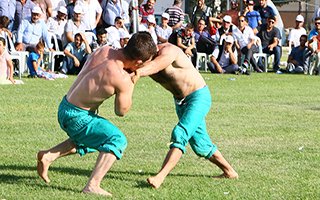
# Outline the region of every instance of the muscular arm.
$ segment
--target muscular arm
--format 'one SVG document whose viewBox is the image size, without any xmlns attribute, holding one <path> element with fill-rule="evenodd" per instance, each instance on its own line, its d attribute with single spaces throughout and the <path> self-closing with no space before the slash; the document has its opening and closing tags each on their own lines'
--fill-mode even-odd
<svg viewBox="0 0 320 200">
<path fill-rule="evenodd" d="M 129 73 L 128 75 L 127 72 L 123 72 L 127 74 L 125 75 L 124 76 L 126 77 L 122 77 L 118 76 L 119 78 L 114 77 L 115 79 L 114 83 L 115 87 L 115 94 L 116 92 L 114 106 L 114 111 L 117 116 L 123 116 L 130 110 L 132 103 L 132 97 L 134 85 L 131 81 L 130 78 Z"/>
<path fill-rule="evenodd" d="M 141 76 L 148 76 L 157 73 L 162 70 L 164 69 L 174 62 L 179 53 L 183 53 L 179 48 L 173 45 L 169 44 L 166 43 L 164 47 L 158 52 L 158 56 L 153 60 L 149 62 L 144 63 L 141 68 L 137 69 L 137 74 L 139 74 Z"/>
</svg>

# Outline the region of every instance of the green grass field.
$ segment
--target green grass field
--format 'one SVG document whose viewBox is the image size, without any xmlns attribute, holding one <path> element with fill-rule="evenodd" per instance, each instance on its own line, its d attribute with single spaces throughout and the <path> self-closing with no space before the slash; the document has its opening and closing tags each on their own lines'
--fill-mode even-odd
<svg viewBox="0 0 320 200">
<path fill-rule="evenodd" d="M 207 126 L 212 140 L 218 145 L 219 149 L 240 175 L 239 180 L 213 180 L 211 176 L 221 174 L 220 170 L 209 162 L 196 156 L 189 147 L 186 153 L 158 191 L 146 185 L 146 179 L 158 171 L 167 152 L 171 131 L 177 120 L 171 95 L 155 82 L 148 78 L 141 79 L 135 88 L 132 110 L 123 118 L 116 117 L 113 111 L 113 99 L 104 103 L 99 113 L 118 126 L 127 136 L 128 146 L 122 160 L 116 162 L 102 183 L 102 187 L 113 194 L 113 199 L 262 199 L 320 199 L 320 146 L 320 130 L 318 126 L 320 121 L 320 80 L 318 76 L 294 75 L 268 73 L 260 74 L 255 73 L 250 76 L 218 75 L 202 73 L 213 95 L 213 102 L 211 110 L 207 117 Z M 76 77 L 70 77 L 65 80 L 48 81 L 40 79 L 24 79 L 26 85 L 8 86 L 0 86 L 0 153 L 0 199 L 105 199 L 105 197 L 80 193 L 90 175 L 98 154 L 94 153 L 81 158 L 77 155 L 59 159 L 51 166 L 49 174 L 52 183 L 46 185 L 36 174 L 36 153 L 41 149 L 47 149 L 67 138 L 66 134 L 61 130 L 57 122 L 57 108 L 61 99 Z"/>
</svg>

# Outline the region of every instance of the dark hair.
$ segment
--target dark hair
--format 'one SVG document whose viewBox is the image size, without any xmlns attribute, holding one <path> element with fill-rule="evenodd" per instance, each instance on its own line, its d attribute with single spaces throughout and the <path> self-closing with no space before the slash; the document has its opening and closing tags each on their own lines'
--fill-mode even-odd
<svg viewBox="0 0 320 200">
<path fill-rule="evenodd" d="M 320 17 L 317 17 L 313 20 L 315 21 L 320 20 Z"/>
<path fill-rule="evenodd" d="M 306 39 L 308 38 L 307 35 L 304 34 L 299 37 L 302 38 L 302 37 Z"/>
<path fill-rule="evenodd" d="M 241 15 L 237 18 L 243 17 L 246 22 L 248 22 L 248 18 L 246 16 L 242 15 Z"/>
<path fill-rule="evenodd" d="M 8 28 L 8 26 L 10 23 L 10 21 L 8 17 L 6 16 L 0 16 L 0 25 L 1 23 L 4 28 Z"/>
<path fill-rule="evenodd" d="M 192 23 L 188 23 L 185 28 L 186 29 L 194 29 L 194 25 Z"/>
<path fill-rule="evenodd" d="M 115 23 L 123 19 L 119 16 L 117 16 L 114 21 Z"/>
<path fill-rule="evenodd" d="M 153 40 L 150 33 L 145 31 L 141 32 L 139 32 L 132 35 L 126 46 L 124 47 L 124 51 L 123 51 L 126 58 L 134 60 L 141 60 L 144 62 L 153 57 L 157 54 L 157 49 L 156 45 Z"/>
<path fill-rule="evenodd" d="M 174 0 L 174 5 L 176 5 L 182 2 L 182 0 Z"/>
<path fill-rule="evenodd" d="M 81 41 L 81 42 L 85 39 L 83 39 L 81 34 L 80 33 L 76 33 L 74 37 L 74 38 L 79 37 L 80 37 Z"/>
<path fill-rule="evenodd" d="M 97 28 L 96 31 L 96 35 L 100 35 L 105 34 L 108 32 L 104 29 L 106 28 Z"/>
<path fill-rule="evenodd" d="M 270 16 L 269 15 L 268 20 L 271 19 L 275 21 L 276 21 L 276 17 L 274 16 Z"/>
<path fill-rule="evenodd" d="M 2 37 L 0 37 L 0 42 L 2 42 L 5 47 L 6 45 L 6 40 Z"/>
</svg>

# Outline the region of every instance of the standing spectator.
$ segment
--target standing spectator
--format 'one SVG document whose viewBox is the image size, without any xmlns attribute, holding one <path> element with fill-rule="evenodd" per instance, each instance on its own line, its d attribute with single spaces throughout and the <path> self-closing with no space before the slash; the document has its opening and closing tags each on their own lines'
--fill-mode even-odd
<svg viewBox="0 0 320 200">
<path fill-rule="evenodd" d="M 0 0 L 0 16 L 7 16 L 9 18 L 10 22 L 9 27 L 8 25 L 9 30 L 13 30 L 12 29 L 14 18 L 16 7 L 16 0 Z"/>
<path fill-rule="evenodd" d="M 197 26 L 197 22 L 201 19 L 204 19 L 207 25 L 208 25 L 209 21 L 209 18 L 213 16 L 213 9 L 205 4 L 205 0 L 197 0 L 197 4 L 193 9 L 192 15 L 191 18 L 191 22 L 194 26 L 195 27 Z"/>
<path fill-rule="evenodd" d="M 143 23 L 147 23 L 147 17 L 150 15 L 154 15 L 154 6 L 156 2 L 156 0 L 147 0 L 146 4 L 141 5 L 139 9 L 139 13 L 141 14 L 142 18 L 141 22 Z"/>
<path fill-rule="evenodd" d="M 99 22 L 102 14 L 102 9 L 100 3 L 96 0 L 77 0 L 75 5 L 80 5 L 82 9 L 83 13 L 82 19 L 86 26 L 86 30 L 95 32 L 95 29 Z"/>
<path fill-rule="evenodd" d="M 40 7 L 42 11 L 42 16 L 41 14 L 40 19 L 43 19 L 45 21 L 48 19 L 46 18 L 52 17 L 52 5 L 51 0 L 32 0 L 36 5 Z"/>
<path fill-rule="evenodd" d="M 290 52 L 293 47 L 298 47 L 300 45 L 301 35 L 306 35 L 306 31 L 304 27 L 303 29 L 304 17 L 301 15 L 297 15 L 296 20 L 296 25 L 294 29 L 291 29 L 291 30 L 288 37 L 288 42 L 289 50 Z"/>
<path fill-rule="evenodd" d="M 170 17 L 168 13 L 164 12 L 162 15 L 161 22 L 161 24 L 156 26 L 156 31 L 158 42 L 159 43 L 163 43 L 167 42 L 169 38 L 172 33 L 172 29 L 168 24 L 168 22 Z"/>
<path fill-rule="evenodd" d="M 21 51 L 26 49 L 31 50 L 35 47 L 36 43 L 37 45 L 41 39 L 45 41 L 47 48 L 52 51 L 53 50 L 52 48 L 51 39 L 48 35 L 48 30 L 46 25 L 44 21 L 39 19 L 42 14 L 43 14 L 41 8 L 37 6 L 35 6 L 32 10 L 32 15 L 31 19 L 27 20 L 23 20 L 19 28 L 17 33 L 17 37 L 16 50 Z"/>
<path fill-rule="evenodd" d="M 311 30 L 308 36 L 308 40 L 312 40 L 313 38 L 313 36 L 317 36 L 319 34 L 320 28 L 320 17 L 316 17 L 318 18 L 315 18 L 315 23 L 314 21 L 315 27 L 315 28 Z"/>
<path fill-rule="evenodd" d="M 232 0 L 230 1 L 231 5 L 231 9 L 226 11 L 227 12 L 222 13 L 225 15 L 227 15 L 231 16 L 232 20 L 232 24 L 236 25 L 236 26 L 240 25 L 238 24 L 239 10 L 239 5 L 237 1 L 238 0 Z"/>
<path fill-rule="evenodd" d="M 66 7 L 68 12 L 68 16 L 67 19 L 72 19 L 73 17 L 74 11 L 74 7 L 77 0 L 67 0 L 68 2 Z"/>
<path fill-rule="evenodd" d="M 84 33 L 86 29 L 86 26 L 82 20 L 82 17 L 83 11 L 81 7 L 82 6 L 77 5 L 74 7 L 74 11 L 73 18 L 68 20 L 66 25 L 63 39 L 63 46 L 67 45 L 69 43 L 74 41 L 74 37 L 76 33 Z"/>
<path fill-rule="evenodd" d="M 274 26 L 276 22 L 276 18 L 274 17 L 269 17 L 267 21 L 267 24 L 262 24 L 257 35 L 260 38 L 262 45 L 263 52 L 268 54 L 269 55 L 273 54 L 274 56 L 274 60 L 273 69 L 276 73 L 280 74 L 282 73 L 279 66 L 280 62 L 281 52 L 281 48 L 279 44 L 281 40 L 281 35 L 279 29 Z"/>
<path fill-rule="evenodd" d="M 31 0 L 17 0 L 16 3 L 16 9 L 15 13 L 13 26 L 12 31 L 17 31 L 23 19 L 27 19 L 32 17 L 31 16 L 32 10 L 35 5 Z"/>
<path fill-rule="evenodd" d="M 261 19 L 260 13 L 252 8 L 254 8 L 254 1 L 250 0 L 248 3 L 246 8 L 244 14 L 246 17 L 248 21 L 248 25 L 252 28 L 255 34 L 258 32 L 257 29 L 258 26 L 262 24 Z"/>
<path fill-rule="evenodd" d="M 67 6 L 66 1 L 69 2 L 69 0 L 51 0 L 52 6 L 52 16 L 56 16 L 60 7 L 65 7 Z"/>
<path fill-rule="evenodd" d="M 101 4 L 102 10 L 103 8 L 102 19 L 99 26 L 102 26 L 103 28 L 107 28 L 114 25 L 115 19 L 117 17 L 121 17 L 122 11 L 120 0 L 102 0 Z"/>
<path fill-rule="evenodd" d="M 91 53 L 91 48 L 88 43 L 86 37 L 82 34 L 84 33 L 76 33 L 74 37 L 74 42 L 69 43 L 65 49 L 64 52 L 66 56 L 61 69 L 60 72 L 64 74 L 78 74 L 81 70 L 87 58 L 87 55 Z"/>
<path fill-rule="evenodd" d="M 237 73 L 239 69 L 239 67 L 237 64 L 237 57 L 233 48 L 234 39 L 231 35 L 227 35 L 224 40 L 223 48 L 221 52 L 218 48 L 215 49 L 210 58 L 210 62 L 208 62 L 208 66 L 209 70 L 213 73 Z"/>
<path fill-rule="evenodd" d="M 288 63 L 287 67 L 287 71 L 290 73 L 303 73 L 307 74 L 308 70 L 309 58 L 310 52 L 307 46 L 306 45 L 307 39 L 307 35 L 303 34 L 305 35 L 301 35 L 300 38 L 299 46 L 293 48 L 288 58 L 287 63 Z"/>
<path fill-rule="evenodd" d="M 259 12 L 261 19 L 261 23 L 263 24 L 267 24 L 268 18 L 271 17 L 276 17 L 276 15 L 271 7 L 267 5 L 267 0 L 260 0 L 260 5 L 254 7 L 254 10 L 257 10 Z"/>
<path fill-rule="evenodd" d="M 168 24 L 173 30 L 180 29 L 182 27 L 184 20 L 184 13 L 182 9 L 181 8 L 182 4 L 182 0 L 174 0 L 174 1 L 173 5 L 165 10 L 165 13 L 168 13 L 170 17 L 169 16 L 169 20 Z"/>
</svg>

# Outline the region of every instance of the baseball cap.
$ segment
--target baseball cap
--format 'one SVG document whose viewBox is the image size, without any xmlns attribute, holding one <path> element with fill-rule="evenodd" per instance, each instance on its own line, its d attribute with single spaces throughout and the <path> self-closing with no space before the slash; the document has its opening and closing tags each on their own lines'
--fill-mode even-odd
<svg viewBox="0 0 320 200">
<path fill-rule="evenodd" d="M 66 15 L 68 14 L 67 11 L 66 7 L 62 6 L 61 6 L 58 11 Z"/>
<path fill-rule="evenodd" d="M 234 39 L 231 35 L 227 35 L 229 36 L 226 36 L 225 40 L 228 44 L 229 43 L 233 44 L 234 40 Z"/>
<path fill-rule="evenodd" d="M 231 23 L 232 19 L 231 16 L 227 15 L 226 14 L 223 18 L 223 21 Z"/>
<path fill-rule="evenodd" d="M 156 24 L 156 21 L 154 15 L 148 15 L 147 20 L 150 24 L 151 23 Z"/>
<path fill-rule="evenodd" d="M 171 16 L 167 13 L 165 11 L 162 15 L 163 18 L 169 19 L 170 17 Z"/>
<path fill-rule="evenodd" d="M 33 6 L 32 13 L 42 14 L 42 11 L 40 7 L 39 6 L 35 6 L 34 8 Z"/>
<path fill-rule="evenodd" d="M 78 13 L 82 14 L 83 12 L 82 7 L 79 5 L 75 5 L 74 9 L 74 13 Z"/>
<path fill-rule="evenodd" d="M 249 5 L 254 5 L 254 1 L 250 0 L 248 2 Z"/>
<path fill-rule="evenodd" d="M 302 15 L 297 15 L 296 20 L 296 21 L 303 22 L 304 22 L 304 17 Z"/>
</svg>

